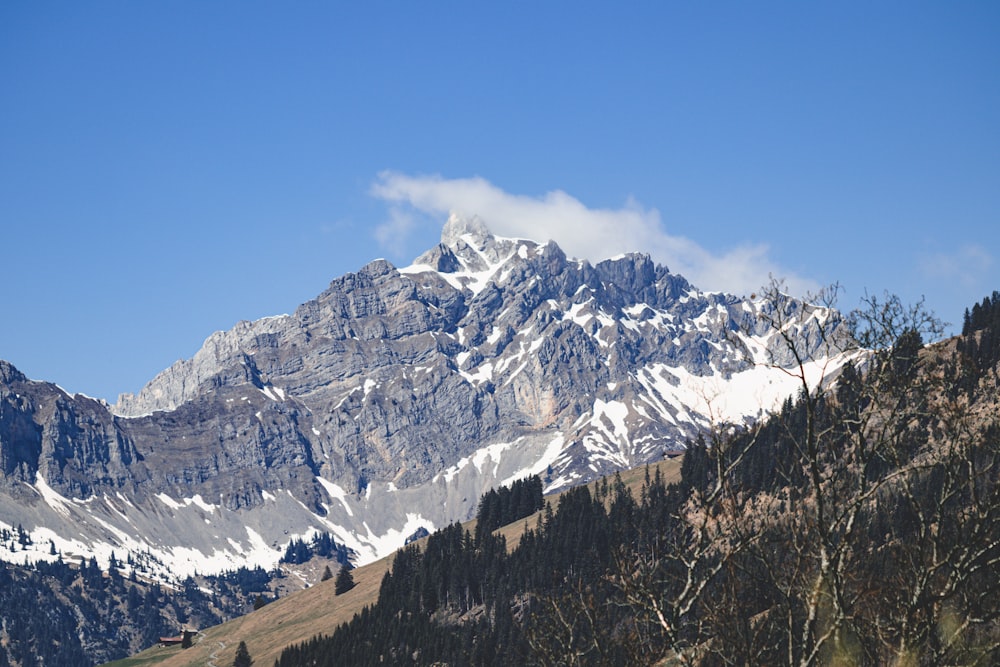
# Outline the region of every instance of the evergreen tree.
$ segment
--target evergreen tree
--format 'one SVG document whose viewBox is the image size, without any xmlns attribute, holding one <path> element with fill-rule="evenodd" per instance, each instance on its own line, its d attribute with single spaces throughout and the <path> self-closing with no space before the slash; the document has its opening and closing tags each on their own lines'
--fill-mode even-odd
<svg viewBox="0 0 1000 667">
<path fill-rule="evenodd" d="M 233 663 L 233 667 L 251 667 L 253 662 L 246 645 L 244 641 L 240 641 L 235 656 Z"/>
<path fill-rule="evenodd" d="M 528 516 L 543 507 L 544 503 L 542 495 L 543 487 L 542 481 L 536 474 L 531 477 L 515 481 L 512 485 L 502 487 L 498 490 L 492 489 L 481 497 L 477 512 L 476 539 L 481 539 L 486 534 L 498 528 Z"/>
<path fill-rule="evenodd" d="M 328 564 L 325 568 L 323 573 L 321 577 L 321 581 L 326 581 L 332 578 L 332 573 Z"/>
<path fill-rule="evenodd" d="M 335 586 L 335 595 L 340 595 L 354 588 L 355 584 L 353 577 L 348 566 L 345 565 L 341 567 L 336 579 Z"/>
</svg>

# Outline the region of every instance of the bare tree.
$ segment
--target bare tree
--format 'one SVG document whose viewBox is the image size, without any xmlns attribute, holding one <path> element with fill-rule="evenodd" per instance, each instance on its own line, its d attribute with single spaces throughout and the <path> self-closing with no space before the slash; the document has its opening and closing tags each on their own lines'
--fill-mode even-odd
<svg viewBox="0 0 1000 667">
<path fill-rule="evenodd" d="M 947 370 L 942 346 L 925 349 L 923 341 L 940 337 L 944 326 L 919 304 L 906 308 L 897 297 L 865 297 L 860 308 L 841 321 L 836 315 L 816 318 L 815 338 L 796 336 L 811 315 L 807 306 L 773 307 L 763 312 L 784 350 L 774 349 L 775 361 L 795 360 L 784 369 L 799 379 L 798 418 L 785 431 L 795 453 L 787 476 L 797 478 L 798 503 L 767 528 L 777 539 L 757 539 L 751 546 L 769 587 L 780 595 L 767 614 L 773 627 L 782 619 L 787 664 L 891 662 L 902 664 L 982 664 L 996 656 L 1000 507 L 996 477 L 1000 468 L 993 419 L 971 413 L 968 406 L 949 398 L 949 385 L 956 380 Z M 836 386 L 823 381 L 833 365 L 846 359 L 858 364 L 845 367 Z M 765 291 L 766 302 L 782 304 L 779 284 Z"/>
<path fill-rule="evenodd" d="M 706 455 L 710 470 L 676 515 L 662 542 L 620 555 L 615 577 L 622 599 L 656 626 L 667 641 L 669 663 L 709 664 L 986 664 L 997 658 L 1000 605 L 1000 450 L 995 387 L 980 393 L 995 399 L 979 409 L 955 397 L 956 367 L 946 345 L 924 346 L 941 337 L 943 325 L 919 303 L 907 307 L 895 296 L 865 296 L 859 309 L 844 316 L 834 309 L 838 292 L 836 285 L 803 302 L 787 297 L 776 280 L 761 292 L 753 318 L 733 339 L 745 345 L 748 360 L 794 377 L 798 393 L 765 423 L 736 436 L 718 424 Z M 761 483 L 749 470 L 765 462 L 772 478 Z"/>
<path fill-rule="evenodd" d="M 684 483 L 656 530 L 618 548 L 606 581 L 613 592 L 605 599 L 588 590 L 545 601 L 549 626 L 538 629 L 532 645 L 545 636 L 552 664 L 596 663 L 627 638 L 658 651 L 661 664 L 722 665 L 994 665 L 1000 655 L 1000 385 L 1000 372 L 970 379 L 954 341 L 924 345 L 941 339 L 943 325 L 919 303 L 908 307 L 895 296 L 865 296 L 859 308 L 845 316 L 836 310 L 836 285 L 803 302 L 786 297 L 779 282 L 771 282 L 732 339 L 746 351 L 746 360 L 792 377 L 798 391 L 766 419 L 746 428 L 714 423 L 706 444 L 688 449 Z M 637 663 L 650 656 L 634 653 Z M 955 387 L 977 388 L 964 394 Z"/>
<path fill-rule="evenodd" d="M 603 603 L 596 598 L 591 590 L 580 581 L 575 581 L 572 588 L 557 595 L 538 595 L 533 599 L 536 609 L 526 634 L 535 664 L 547 667 L 568 667 L 606 662 L 600 658 L 605 656 L 607 643 L 603 641 L 602 625 Z"/>
<path fill-rule="evenodd" d="M 717 433 L 713 443 L 705 452 L 713 469 L 711 485 L 704 489 L 693 489 L 689 498 L 672 517 L 662 534 L 643 542 L 636 548 L 623 548 L 617 553 L 611 580 L 620 593 L 619 604 L 630 606 L 649 624 L 658 629 L 664 643 L 669 646 L 672 662 L 679 664 L 692 664 L 698 661 L 700 643 L 703 638 L 698 626 L 702 624 L 699 616 L 706 593 L 719 576 L 742 551 L 754 543 L 758 536 L 745 520 L 747 496 L 739 492 L 732 483 L 732 472 L 741 465 L 746 448 L 738 452 L 729 447 L 731 441 Z"/>
</svg>

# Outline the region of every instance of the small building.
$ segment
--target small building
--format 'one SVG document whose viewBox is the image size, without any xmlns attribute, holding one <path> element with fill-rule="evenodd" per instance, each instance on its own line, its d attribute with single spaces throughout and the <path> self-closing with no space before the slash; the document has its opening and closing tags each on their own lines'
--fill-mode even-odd
<svg viewBox="0 0 1000 667">
<path fill-rule="evenodd" d="M 180 635 L 172 637 L 159 637 L 159 645 L 164 647 L 187 644 L 190 647 L 192 636 L 196 632 L 185 628 Z"/>
</svg>

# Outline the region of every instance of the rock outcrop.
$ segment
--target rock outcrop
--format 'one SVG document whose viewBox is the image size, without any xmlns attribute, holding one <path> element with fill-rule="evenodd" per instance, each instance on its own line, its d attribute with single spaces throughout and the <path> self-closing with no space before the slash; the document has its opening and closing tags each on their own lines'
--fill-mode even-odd
<svg viewBox="0 0 1000 667">
<path fill-rule="evenodd" d="M 556 244 L 493 237 L 481 220 L 450 217 L 439 244 L 402 270 L 381 259 L 334 280 L 322 294 L 287 315 L 236 324 L 230 331 L 213 333 L 195 355 L 164 370 L 136 395 L 122 395 L 114 407 L 29 379 L 0 361 L 0 522 L 44 532 L 70 551 L 99 554 L 143 550 L 162 562 L 165 576 L 196 566 L 203 572 L 239 564 L 273 564 L 291 537 L 329 529 L 366 561 L 399 546 L 410 534 L 469 517 L 480 494 L 493 485 L 538 472 L 550 491 L 662 457 L 721 420 L 754 419 L 794 388 L 781 374 L 752 364 L 777 343 L 757 316 L 761 310 L 778 306 L 700 290 L 645 255 L 633 254 L 593 264 L 568 258 Z M 816 341 L 816 318 L 805 317 L 795 336 Z M 780 307 L 811 308 L 793 301 Z"/>
</svg>

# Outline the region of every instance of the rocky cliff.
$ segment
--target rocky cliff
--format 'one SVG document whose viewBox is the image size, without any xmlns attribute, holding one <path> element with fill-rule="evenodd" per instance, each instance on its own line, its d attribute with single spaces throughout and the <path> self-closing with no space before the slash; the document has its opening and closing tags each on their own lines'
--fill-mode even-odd
<svg viewBox="0 0 1000 667">
<path fill-rule="evenodd" d="M 29 380 L 7 364 L 0 364 L 0 524 L 22 525 L 68 552 L 99 555 L 142 552 L 161 564 L 164 577 L 198 568 L 202 573 L 239 564 L 274 564 L 290 538 L 328 529 L 366 561 L 400 546 L 409 534 L 469 517 L 481 492 L 529 473 L 541 473 L 549 491 L 662 457 L 718 422 L 755 419 L 796 387 L 780 369 L 758 364 L 781 345 L 759 314 L 778 305 L 701 291 L 639 253 L 592 264 L 567 257 L 556 244 L 494 237 L 478 219 L 451 217 L 444 228 L 441 243 L 403 269 L 380 259 L 333 281 L 326 291 L 290 314 L 244 323 L 210 336 L 196 355 L 164 370 L 136 395 L 122 395 L 115 406 L 65 393 L 54 385 Z M 789 300 L 780 306 L 801 312 L 794 335 L 811 345 L 826 311 Z"/>
</svg>

